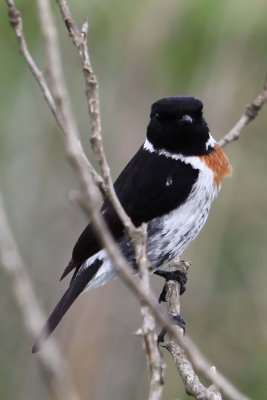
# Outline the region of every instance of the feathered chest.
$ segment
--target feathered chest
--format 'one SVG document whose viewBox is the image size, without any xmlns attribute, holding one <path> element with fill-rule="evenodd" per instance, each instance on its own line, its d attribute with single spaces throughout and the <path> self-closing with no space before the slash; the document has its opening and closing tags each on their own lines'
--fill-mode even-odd
<svg viewBox="0 0 267 400">
<path fill-rule="evenodd" d="M 215 182 L 213 170 L 202 160 L 196 157 L 188 157 L 186 162 L 191 164 L 191 166 L 199 171 L 198 177 L 192 188 L 191 192 L 185 201 L 178 207 L 162 217 L 155 219 L 148 224 L 148 232 L 149 236 L 148 245 L 148 255 L 151 262 L 156 268 L 164 262 L 167 262 L 181 254 L 187 246 L 197 235 L 205 223 L 208 216 L 211 204 L 217 194 L 219 187 Z"/>
</svg>

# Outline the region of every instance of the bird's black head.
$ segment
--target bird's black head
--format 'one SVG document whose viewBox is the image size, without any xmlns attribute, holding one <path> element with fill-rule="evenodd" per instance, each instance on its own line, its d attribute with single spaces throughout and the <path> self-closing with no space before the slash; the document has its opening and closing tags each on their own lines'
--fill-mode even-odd
<svg viewBox="0 0 267 400">
<path fill-rule="evenodd" d="M 207 124 L 202 115 L 203 103 L 195 97 L 171 97 L 161 99 L 154 103 L 151 108 L 150 122 L 147 129 L 147 137 L 156 149 L 163 149 L 172 153 L 180 153 L 186 156 L 203 155 L 208 153 L 207 143 L 210 138 L 209 130 Z"/>
</svg>

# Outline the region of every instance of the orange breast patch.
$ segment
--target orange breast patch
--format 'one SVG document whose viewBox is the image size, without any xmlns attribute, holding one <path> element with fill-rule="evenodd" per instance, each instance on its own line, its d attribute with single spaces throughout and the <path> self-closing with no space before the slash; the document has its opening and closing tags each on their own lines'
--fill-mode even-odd
<svg viewBox="0 0 267 400">
<path fill-rule="evenodd" d="M 217 144 L 214 149 L 210 154 L 202 156 L 200 156 L 200 159 L 205 162 L 205 163 L 209 168 L 213 170 L 214 176 L 214 184 L 218 187 L 220 187 L 222 181 L 225 176 L 230 176 L 232 171 L 232 168 L 230 164 L 226 155 L 222 149 L 220 145 Z"/>
</svg>

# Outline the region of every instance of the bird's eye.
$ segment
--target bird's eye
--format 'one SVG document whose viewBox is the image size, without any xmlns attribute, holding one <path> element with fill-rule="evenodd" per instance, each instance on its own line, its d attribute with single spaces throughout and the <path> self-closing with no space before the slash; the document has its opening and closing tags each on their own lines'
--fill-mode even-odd
<svg viewBox="0 0 267 400">
<path fill-rule="evenodd" d="M 155 112 L 153 115 L 154 118 L 161 123 L 167 123 L 175 120 L 176 118 L 177 120 L 177 116 L 176 114 L 172 114 L 164 111 L 165 112 Z"/>
<path fill-rule="evenodd" d="M 195 114 L 197 115 L 202 116 L 202 113 L 203 107 L 200 107 L 200 108 L 196 110 Z"/>
<path fill-rule="evenodd" d="M 163 122 L 169 120 L 170 117 L 168 113 L 163 112 L 159 113 L 157 111 L 154 115 L 155 119 L 158 121 Z"/>
</svg>

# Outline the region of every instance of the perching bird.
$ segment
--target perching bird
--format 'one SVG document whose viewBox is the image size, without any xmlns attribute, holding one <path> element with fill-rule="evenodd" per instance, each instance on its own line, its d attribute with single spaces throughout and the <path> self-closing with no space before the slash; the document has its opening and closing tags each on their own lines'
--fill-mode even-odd
<svg viewBox="0 0 267 400">
<path fill-rule="evenodd" d="M 208 216 L 211 204 L 218 192 L 223 178 L 230 174 L 231 168 L 224 152 L 210 134 L 207 124 L 202 115 L 203 103 L 195 97 L 172 97 L 159 100 L 152 105 L 146 140 L 119 176 L 114 185 L 119 200 L 136 227 L 144 222 L 148 223 L 148 258 L 154 271 L 179 256 L 201 230 Z M 51 334 L 74 301 L 82 292 L 102 285 L 113 279 L 116 275 L 115 269 L 105 250 L 98 241 L 89 222 L 74 247 L 72 257 L 61 278 L 65 277 L 69 272 L 74 271 L 69 287 L 53 311 L 39 337 L 33 347 L 33 352 L 38 351 L 44 340 Z M 136 271 L 134 249 L 126 236 L 121 222 L 109 202 L 105 201 L 100 210 L 113 236 L 124 255 Z"/>
</svg>

